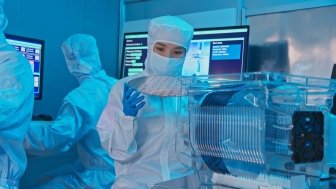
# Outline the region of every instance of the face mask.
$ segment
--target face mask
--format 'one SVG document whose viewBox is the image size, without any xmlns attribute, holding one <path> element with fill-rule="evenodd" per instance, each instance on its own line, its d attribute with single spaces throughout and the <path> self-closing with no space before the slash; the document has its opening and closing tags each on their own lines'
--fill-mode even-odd
<svg viewBox="0 0 336 189">
<path fill-rule="evenodd" d="M 84 79 L 91 75 L 93 73 L 91 73 L 93 69 L 92 70 L 92 66 L 89 65 L 84 63 L 79 63 L 78 61 L 74 60 L 68 60 L 67 63 L 68 68 L 71 73 L 81 82 Z"/>
<path fill-rule="evenodd" d="M 151 53 L 151 58 L 147 63 L 148 68 L 151 72 L 151 73 L 155 75 L 172 76 L 181 76 L 182 74 L 182 72 L 183 64 L 185 60 L 184 56 L 183 58 L 171 58 L 162 56 L 154 52 Z"/>
</svg>

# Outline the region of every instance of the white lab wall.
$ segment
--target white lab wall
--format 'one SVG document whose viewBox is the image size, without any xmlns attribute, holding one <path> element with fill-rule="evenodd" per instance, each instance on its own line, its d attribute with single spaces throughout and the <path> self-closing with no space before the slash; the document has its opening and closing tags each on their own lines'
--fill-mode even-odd
<svg viewBox="0 0 336 189">
<path fill-rule="evenodd" d="M 178 16 L 183 19 L 189 23 L 195 28 L 219 27 L 220 27 L 236 25 L 236 9 L 234 8 L 226 8 L 228 9 L 224 9 L 208 11 L 179 15 Z M 152 19 L 144 19 L 140 20 L 136 20 L 130 21 L 125 22 L 124 27 L 124 32 L 143 32 L 147 31 L 149 22 Z M 220 18 L 222 19 L 217 19 Z"/>
<path fill-rule="evenodd" d="M 248 18 L 256 16 L 263 15 L 278 13 L 284 13 L 292 11 L 303 10 L 323 7 L 334 6 L 336 2 L 335 0 L 276 0 L 272 1 L 264 0 L 240 0 L 243 1 L 242 12 L 242 22 L 243 24 L 247 24 L 249 23 Z"/>
<path fill-rule="evenodd" d="M 264 9 L 262 8 L 269 9 L 270 7 L 279 6 L 293 4 L 302 3 L 300 2 L 317 1 L 321 1 L 319 0 L 244 0 L 244 6 L 249 9 Z"/>
<path fill-rule="evenodd" d="M 184 19 L 191 24 L 194 28 L 217 27 L 221 27 L 225 26 L 236 25 L 237 21 L 237 8 L 239 1 L 235 0 L 210 0 L 206 1 L 184 0 L 144 0 L 131 2 L 125 4 L 125 17 L 124 32 L 140 32 L 147 31 L 149 21 L 153 18 L 160 16 L 167 15 L 173 15 L 178 16 Z"/>
<path fill-rule="evenodd" d="M 242 24 L 248 24 L 246 20 L 245 15 L 251 16 L 251 14 L 260 14 L 277 11 L 280 9 L 283 11 L 290 10 L 294 8 L 303 8 L 306 6 L 326 4 L 326 5 L 331 4 L 336 0 L 256 0 L 168 0 L 126 0 L 125 7 L 125 24 L 124 28 L 125 32 L 142 31 L 146 31 L 147 29 L 148 21 L 153 18 L 164 15 L 172 15 L 181 16 L 187 15 L 188 22 L 190 22 L 196 27 L 218 27 L 231 25 L 234 20 L 234 25 L 239 25 L 242 21 Z M 231 12 L 233 9 L 235 13 L 231 13 L 231 17 L 226 17 L 229 11 Z"/>
<path fill-rule="evenodd" d="M 131 3 L 126 3 L 126 7 L 125 18 L 126 21 L 148 19 L 168 14 L 171 15 L 181 15 L 200 12 L 215 10 L 221 9 L 232 8 L 236 7 L 236 0 L 144 0 L 142 1 L 138 1 Z"/>
<path fill-rule="evenodd" d="M 236 25 L 237 21 L 237 14 L 236 8 L 239 2 L 235 0 L 210 0 L 206 1 L 184 0 L 171 0 L 167 1 L 163 0 L 145 0 L 141 1 L 137 1 L 125 4 L 125 19 L 124 32 L 132 32 L 147 31 L 149 20 L 156 17 L 166 15 L 173 15 L 178 16 L 184 19 L 191 24 L 194 28 L 217 27 L 227 26 L 232 25 Z"/>
<path fill-rule="evenodd" d="M 54 117 L 64 97 L 69 91 L 78 86 L 77 82 L 73 76 L 67 70 L 63 55 L 60 48 L 63 41 L 72 34 L 77 33 L 87 33 L 96 37 L 103 67 L 110 76 L 116 76 L 117 72 L 117 67 L 119 24 L 119 9 L 120 5 L 118 0 L 101 0 L 97 1 L 85 0 L 77 0 L 73 1 L 65 0 L 50 1 L 42 0 L 5 0 L 4 9 L 9 21 L 8 28 L 4 31 L 7 33 L 45 40 L 45 50 L 42 100 L 35 101 L 34 114 L 48 114 Z"/>
</svg>

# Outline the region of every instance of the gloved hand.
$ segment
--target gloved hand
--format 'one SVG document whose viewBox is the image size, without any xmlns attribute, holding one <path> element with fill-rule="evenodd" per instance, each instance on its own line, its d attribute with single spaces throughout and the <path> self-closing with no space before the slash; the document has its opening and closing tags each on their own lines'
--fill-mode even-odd
<svg viewBox="0 0 336 189">
<path fill-rule="evenodd" d="M 123 111 L 126 116 L 131 116 L 136 117 L 138 112 L 145 104 L 144 100 L 143 102 L 144 96 L 139 96 L 142 94 L 137 90 L 129 87 L 129 86 L 126 82 L 124 85 L 124 91 L 122 103 L 123 103 Z"/>
</svg>

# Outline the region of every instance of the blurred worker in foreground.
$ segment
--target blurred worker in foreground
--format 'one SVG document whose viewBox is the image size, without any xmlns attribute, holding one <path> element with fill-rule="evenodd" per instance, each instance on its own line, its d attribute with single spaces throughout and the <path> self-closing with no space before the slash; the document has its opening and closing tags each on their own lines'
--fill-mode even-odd
<svg viewBox="0 0 336 189">
<path fill-rule="evenodd" d="M 62 46 L 62 50 L 64 54 L 68 69 L 76 78 L 79 82 L 80 86 L 72 91 L 64 98 L 63 103 L 55 120 L 49 125 L 40 125 L 32 126 L 29 131 L 25 141 L 25 145 L 27 153 L 37 155 L 48 155 L 66 151 L 75 144 L 77 145 L 78 160 L 71 166 L 65 166 L 49 174 L 43 179 L 48 181 L 33 187 L 35 188 L 97 188 L 101 189 L 106 188 L 110 188 L 115 178 L 113 161 L 101 146 L 98 134 L 95 127 L 101 113 L 108 99 L 109 92 L 116 82 L 116 80 L 106 75 L 105 71 L 102 69 L 97 46 L 96 41 L 94 37 L 86 34 L 75 34 L 67 39 Z"/>
<path fill-rule="evenodd" d="M 0 0 L 0 160 L 0 188 L 19 188 L 19 178 L 23 175 L 27 161 L 23 145 L 23 141 L 28 129 L 31 120 L 34 100 L 33 74 L 29 63 L 13 46 L 8 44 L 3 32 L 8 23 L 3 8 L 4 0 Z"/>
<path fill-rule="evenodd" d="M 176 98 L 147 95 L 143 95 L 138 91 L 129 87 L 127 82 L 138 77 L 155 75 L 176 77 L 181 76 L 186 54 L 193 35 L 193 27 L 179 18 L 171 16 L 163 16 L 151 20 L 149 25 L 148 36 L 148 49 L 147 58 L 145 62 L 145 69 L 142 73 L 121 79 L 113 89 L 110 94 L 108 103 L 101 116 L 97 127 L 102 143 L 104 147 L 115 161 L 117 178 L 112 188 L 129 189 L 150 188 L 153 184 L 164 181 L 184 176 L 191 173 L 191 168 L 179 162 L 175 149 L 176 142 L 175 137 L 178 125 L 175 112 L 179 107 Z"/>
</svg>

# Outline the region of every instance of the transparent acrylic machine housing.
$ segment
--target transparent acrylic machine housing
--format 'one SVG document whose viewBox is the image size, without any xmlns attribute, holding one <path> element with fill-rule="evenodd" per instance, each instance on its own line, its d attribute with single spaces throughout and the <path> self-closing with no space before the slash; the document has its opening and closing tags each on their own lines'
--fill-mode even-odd
<svg viewBox="0 0 336 189">
<path fill-rule="evenodd" d="M 312 188 L 316 186 L 309 179 L 316 181 L 330 176 L 330 171 L 336 166 L 336 152 L 331 147 L 336 145 L 331 135 L 336 136 L 335 121 L 335 116 L 329 112 L 332 107 L 335 90 L 335 81 L 328 79 L 293 75 L 278 73 L 259 72 L 257 73 L 229 74 L 221 75 L 188 77 L 182 80 L 182 84 L 187 92 L 188 98 L 187 104 L 181 107 L 181 116 L 182 122 L 178 138 L 183 140 L 184 144 L 190 149 L 194 167 L 202 183 L 206 184 L 213 183 L 220 183 L 221 175 L 226 175 L 225 180 L 240 178 L 250 180 L 276 183 L 284 188 L 298 188 L 302 186 L 291 183 L 296 177 L 298 182 L 305 181 L 305 188 Z M 178 145 L 177 152 L 185 155 L 187 151 Z"/>
</svg>

